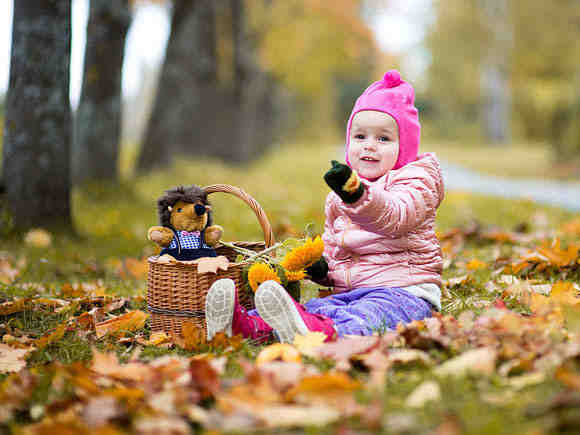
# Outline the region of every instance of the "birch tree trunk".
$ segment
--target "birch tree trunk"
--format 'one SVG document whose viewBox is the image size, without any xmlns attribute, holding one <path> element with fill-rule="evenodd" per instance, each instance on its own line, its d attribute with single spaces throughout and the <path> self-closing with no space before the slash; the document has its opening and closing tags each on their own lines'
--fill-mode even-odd
<svg viewBox="0 0 580 435">
<path fill-rule="evenodd" d="M 16 0 L 14 4 L 12 45 L 9 88 L 7 93 L 3 150 L 3 180 L 6 202 L 17 226 L 21 228 L 38 227 L 66 229 L 72 230 L 70 202 L 70 165 L 71 118 L 69 98 L 69 76 L 71 33 L 71 0 Z"/>
<path fill-rule="evenodd" d="M 483 61 L 480 80 L 483 100 L 482 109 L 482 120 L 485 137 L 492 143 L 498 144 L 509 141 L 510 135 L 511 97 L 509 81 L 509 66 L 511 51 L 513 43 L 513 34 L 509 11 L 508 0 L 481 0 L 481 6 L 484 17 L 484 23 L 488 29 L 490 36 L 487 54 Z"/>
<path fill-rule="evenodd" d="M 85 53 L 83 86 L 75 121 L 75 136 L 72 156 L 73 180 L 77 183 L 99 179 L 118 180 L 118 161 L 122 114 L 122 91 L 121 87 L 125 40 L 131 17 L 128 0 L 91 0 L 89 20 L 87 28 L 87 40 Z"/>
</svg>

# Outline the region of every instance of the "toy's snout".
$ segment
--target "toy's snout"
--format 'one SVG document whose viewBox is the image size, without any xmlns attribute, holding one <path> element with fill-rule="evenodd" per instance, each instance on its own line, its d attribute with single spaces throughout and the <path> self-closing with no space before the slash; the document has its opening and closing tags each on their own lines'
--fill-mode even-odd
<svg viewBox="0 0 580 435">
<path fill-rule="evenodd" d="M 195 204 L 194 209 L 197 216 L 201 216 L 206 213 L 208 207 L 205 206 L 200 204 Z"/>
</svg>

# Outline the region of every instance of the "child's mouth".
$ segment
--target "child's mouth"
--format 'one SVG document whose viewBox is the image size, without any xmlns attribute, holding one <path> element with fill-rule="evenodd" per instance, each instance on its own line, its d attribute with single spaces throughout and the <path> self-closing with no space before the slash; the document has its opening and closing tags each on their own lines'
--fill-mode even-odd
<svg viewBox="0 0 580 435">
<path fill-rule="evenodd" d="M 375 159 L 371 157 L 362 157 L 360 160 L 367 162 L 377 162 L 378 160 L 379 159 Z"/>
</svg>

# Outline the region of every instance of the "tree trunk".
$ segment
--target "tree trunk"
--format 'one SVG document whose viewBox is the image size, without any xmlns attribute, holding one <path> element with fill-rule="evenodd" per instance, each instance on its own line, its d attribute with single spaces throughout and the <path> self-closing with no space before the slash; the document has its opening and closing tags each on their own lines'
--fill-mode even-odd
<svg viewBox="0 0 580 435">
<path fill-rule="evenodd" d="M 87 28 L 87 40 L 85 54 L 83 87 L 75 121 L 75 137 L 73 149 L 73 180 L 77 183 L 99 179 L 118 180 L 118 160 L 121 129 L 122 79 L 122 71 L 125 40 L 131 17 L 128 0 L 91 0 L 89 20 Z"/>
<path fill-rule="evenodd" d="M 153 110 L 144 139 L 137 169 L 142 172 L 157 167 L 168 166 L 174 154 L 199 152 L 207 154 L 215 144 L 212 139 L 215 128 L 214 120 L 216 111 L 214 96 L 216 92 L 217 72 L 216 40 L 215 33 L 215 6 L 213 0 L 180 0 L 174 2 L 170 35 Z"/>
<path fill-rule="evenodd" d="M 16 0 L 14 4 L 12 45 L 9 87 L 7 94 L 3 152 L 3 180 L 6 202 L 17 226 L 21 228 L 38 227 L 68 229 L 72 228 L 70 204 L 70 165 L 71 118 L 69 96 L 69 75 L 71 36 L 71 0 Z"/>
<path fill-rule="evenodd" d="M 507 0 L 482 0 L 482 5 L 484 20 L 490 34 L 487 55 L 483 62 L 481 73 L 481 88 L 483 100 L 482 109 L 482 116 L 484 135 L 490 142 L 498 144 L 507 142 L 510 137 L 510 128 L 511 100 L 508 69 L 509 65 L 509 60 L 513 36 Z"/>
</svg>

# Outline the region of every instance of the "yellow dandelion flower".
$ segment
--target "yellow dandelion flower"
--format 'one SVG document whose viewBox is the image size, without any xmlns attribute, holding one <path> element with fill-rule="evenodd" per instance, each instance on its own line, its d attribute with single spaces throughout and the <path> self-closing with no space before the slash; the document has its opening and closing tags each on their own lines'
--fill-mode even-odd
<svg viewBox="0 0 580 435">
<path fill-rule="evenodd" d="M 286 277 L 289 282 L 298 281 L 304 278 L 305 278 L 306 274 L 304 270 L 296 271 L 291 271 L 285 270 Z"/>
<path fill-rule="evenodd" d="M 276 272 L 270 265 L 263 263 L 254 263 L 248 271 L 248 281 L 253 291 L 256 291 L 260 284 L 264 282 L 269 280 L 273 280 L 280 283 L 280 279 Z"/>
<path fill-rule="evenodd" d="M 288 271 L 300 271 L 310 266 L 320 258 L 324 249 L 324 243 L 319 235 L 313 240 L 309 237 L 304 244 L 294 249 L 287 253 L 281 263 L 282 266 Z"/>
</svg>

